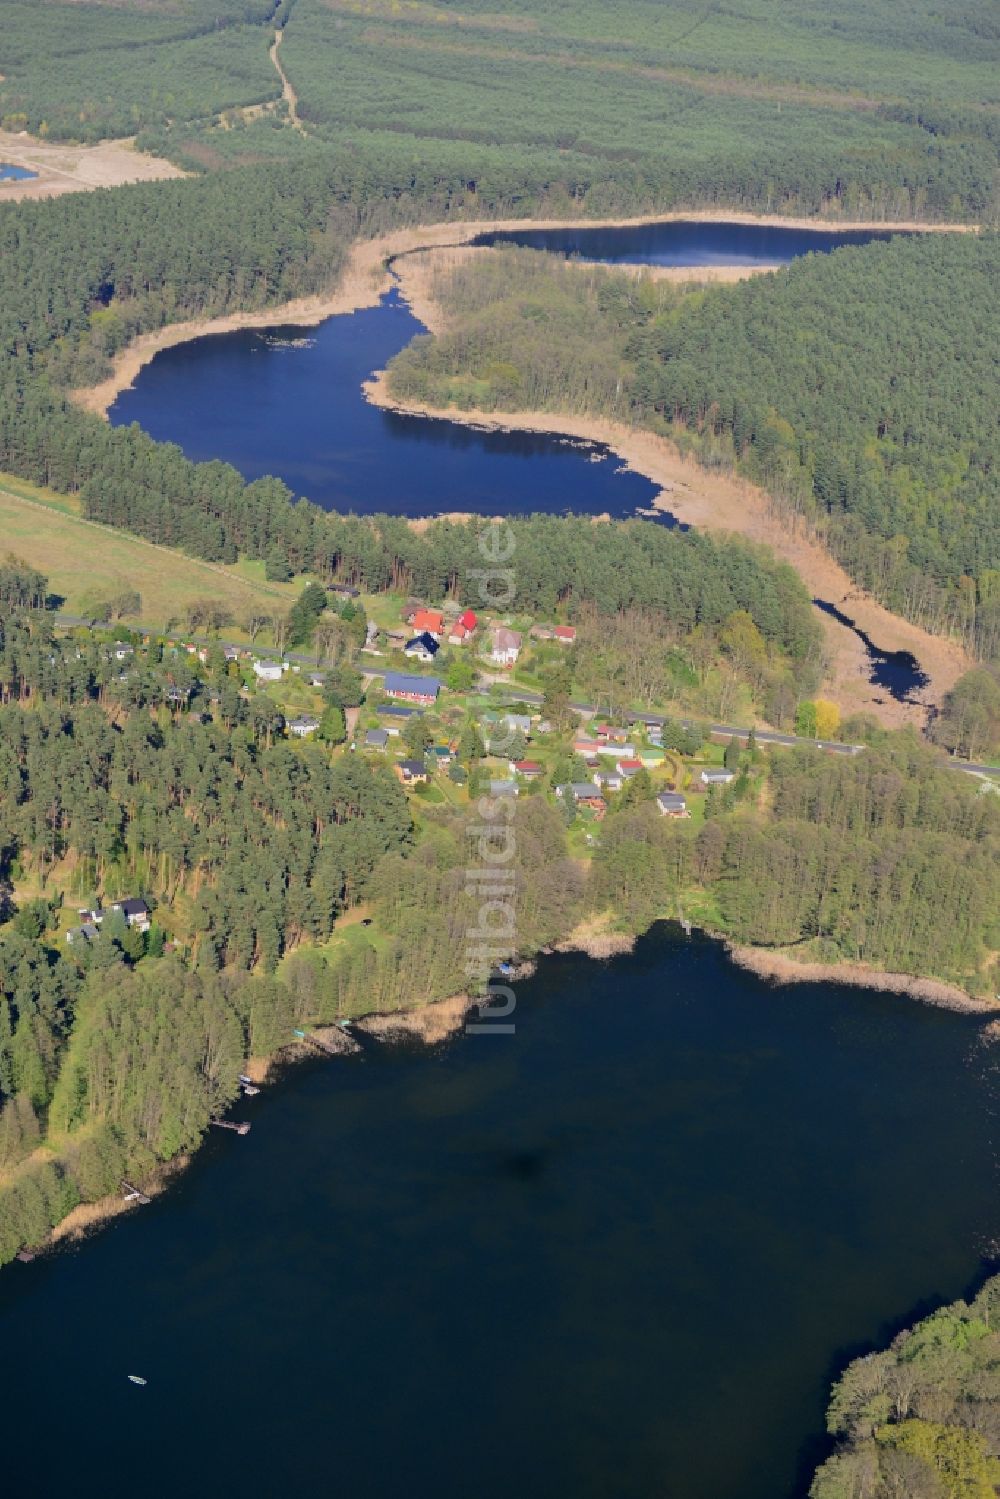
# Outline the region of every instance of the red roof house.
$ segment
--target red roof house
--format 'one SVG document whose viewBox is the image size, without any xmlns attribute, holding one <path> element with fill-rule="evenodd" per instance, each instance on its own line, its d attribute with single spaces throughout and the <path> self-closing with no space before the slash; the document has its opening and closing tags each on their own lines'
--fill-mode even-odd
<svg viewBox="0 0 1000 1499">
<path fill-rule="evenodd" d="M 412 626 L 415 634 L 419 634 L 425 631 L 437 637 L 443 632 L 443 614 L 439 611 L 432 610 L 425 608 L 420 608 L 415 612 L 412 622 Z"/>
<path fill-rule="evenodd" d="M 477 616 L 473 610 L 470 608 L 464 611 L 459 617 L 458 624 L 462 625 L 466 631 L 471 633 L 477 628 L 478 622 Z"/>
<path fill-rule="evenodd" d="M 561 625 L 554 628 L 554 638 L 562 643 L 571 644 L 575 642 L 576 636 L 576 631 L 575 627 Z"/>
</svg>

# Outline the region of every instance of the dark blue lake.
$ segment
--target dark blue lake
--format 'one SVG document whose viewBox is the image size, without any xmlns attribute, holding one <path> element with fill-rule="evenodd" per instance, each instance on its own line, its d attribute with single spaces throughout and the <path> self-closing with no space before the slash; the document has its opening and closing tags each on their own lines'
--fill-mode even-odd
<svg viewBox="0 0 1000 1499">
<path fill-rule="evenodd" d="M 9 180 L 29 180 L 38 177 L 37 172 L 11 164 L 0 162 L 0 181 Z"/>
<path fill-rule="evenodd" d="M 477 245 L 513 244 L 557 254 L 616 264 L 647 264 L 671 267 L 785 264 L 802 255 L 889 239 L 894 231 L 870 230 L 806 229 L 742 223 L 716 223 L 700 221 L 671 221 L 630 226 L 511 230 L 484 234 L 472 242 Z"/>
<path fill-rule="evenodd" d="M 886 1340 L 900 1324 L 969 1289 L 997 1232 L 995 1062 L 970 1018 L 835 984 L 773 988 L 730 964 L 720 945 L 661 925 L 629 955 L 602 965 L 574 955 L 543 959 L 536 977 L 519 985 L 515 1035 L 463 1035 L 431 1051 L 368 1044 L 361 1058 L 306 1063 L 238 1110 L 254 1124 L 245 1140 L 218 1131 L 170 1192 L 73 1251 L 0 1272 L 0 1344 L 4 1351 L 4 1478 L 11 1494 L 124 1496 L 342 1494 L 353 1499 L 661 1499 L 787 1499 L 804 1494 L 809 1465 L 822 1453 L 827 1382 L 851 1355 Z"/>
<path fill-rule="evenodd" d="M 277 473 L 295 492 L 327 508 L 421 516 L 456 510 L 490 514 L 575 511 L 624 517 L 649 507 L 658 487 L 636 473 L 619 472 L 621 461 L 604 448 L 546 434 L 474 430 L 458 424 L 390 413 L 365 402 L 360 385 L 424 329 L 393 290 L 375 307 L 331 318 L 315 329 L 280 327 L 204 337 L 160 352 L 112 407 L 109 418 L 115 425 L 137 422 L 156 438 L 177 442 L 190 459 L 226 459 L 250 479 Z"/>
</svg>

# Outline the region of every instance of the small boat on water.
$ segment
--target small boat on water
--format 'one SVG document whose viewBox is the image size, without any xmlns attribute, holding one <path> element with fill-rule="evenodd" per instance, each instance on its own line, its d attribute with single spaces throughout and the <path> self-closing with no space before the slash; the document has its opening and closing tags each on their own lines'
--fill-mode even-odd
<svg viewBox="0 0 1000 1499">
<path fill-rule="evenodd" d="M 129 1374 L 127 1377 L 129 1381 L 136 1385 L 143 1386 L 147 1385 L 147 1380 L 140 1376 L 133 1374 Z"/>
</svg>

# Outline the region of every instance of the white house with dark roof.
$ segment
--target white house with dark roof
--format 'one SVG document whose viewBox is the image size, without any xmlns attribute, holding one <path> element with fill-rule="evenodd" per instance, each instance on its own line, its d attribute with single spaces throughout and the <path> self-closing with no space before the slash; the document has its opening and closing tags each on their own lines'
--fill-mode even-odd
<svg viewBox="0 0 1000 1499">
<path fill-rule="evenodd" d="M 136 928 L 142 932 L 147 932 L 150 927 L 150 911 L 144 900 L 140 898 L 128 898 L 112 902 L 109 909 L 123 915 L 128 925 Z"/>
<path fill-rule="evenodd" d="M 301 715 L 289 721 L 287 726 L 289 734 L 303 739 L 314 733 L 319 729 L 320 719 L 312 715 Z"/>
<path fill-rule="evenodd" d="M 675 792 L 665 791 L 658 794 L 656 804 L 661 815 L 675 817 L 689 817 L 685 796 Z"/>
<path fill-rule="evenodd" d="M 501 626 L 494 629 L 492 640 L 491 659 L 497 665 L 508 668 L 512 667 L 516 662 L 520 653 L 522 642 L 522 638 L 519 633 L 506 627 Z"/>
</svg>

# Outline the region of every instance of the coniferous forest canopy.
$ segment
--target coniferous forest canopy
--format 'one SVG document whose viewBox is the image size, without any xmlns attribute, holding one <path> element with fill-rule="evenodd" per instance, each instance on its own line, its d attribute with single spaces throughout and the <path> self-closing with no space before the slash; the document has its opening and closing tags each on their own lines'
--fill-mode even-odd
<svg viewBox="0 0 1000 1499">
<path fill-rule="evenodd" d="M 1000 236 L 914 236 L 801 259 L 780 273 L 694 293 L 626 275 L 568 267 L 534 251 L 503 250 L 485 255 L 438 277 L 437 288 L 451 322 L 444 336 L 417 339 L 392 364 L 391 389 L 403 399 L 505 410 L 591 411 L 648 425 L 677 437 L 709 464 L 739 464 L 783 503 L 815 524 L 854 579 L 894 610 L 932 629 L 957 631 L 984 657 L 1000 655 L 1000 435 L 996 351 L 1000 344 Z"/>
<path fill-rule="evenodd" d="M 474 920 L 477 898 L 466 882 L 468 823 L 477 805 L 422 807 L 417 828 L 408 798 L 385 764 L 285 740 L 275 702 L 264 692 L 242 692 L 239 673 L 217 648 L 196 672 L 177 648 L 137 647 L 125 672 L 105 637 L 86 631 L 63 638 L 27 607 L 45 580 L 11 567 L 0 640 L 0 1040 L 0 1260 L 40 1238 L 74 1203 L 105 1194 L 123 1174 L 141 1174 L 195 1144 L 214 1114 L 232 1100 L 244 1059 L 287 1045 L 294 1025 L 414 1005 L 463 988 L 465 932 Z M 852 759 L 827 759 L 808 749 L 745 762 L 739 777 L 708 805 L 702 826 L 664 819 L 642 788 L 612 805 L 588 870 L 572 857 L 563 813 L 544 795 L 526 796 L 517 807 L 518 948 L 526 953 L 557 940 L 581 918 L 608 911 L 634 932 L 681 904 L 706 903 L 714 925 L 741 943 L 811 946 L 809 951 L 957 980 L 979 994 L 995 989 L 1000 800 L 944 769 L 910 736 L 896 736 Z M 140 889 L 153 910 L 147 934 L 109 913 L 90 941 L 65 942 L 64 907 L 92 907 Z M 366 901 L 374 922 L 372 937 L 330 948 L 337 916 Z"/>
</svg>

